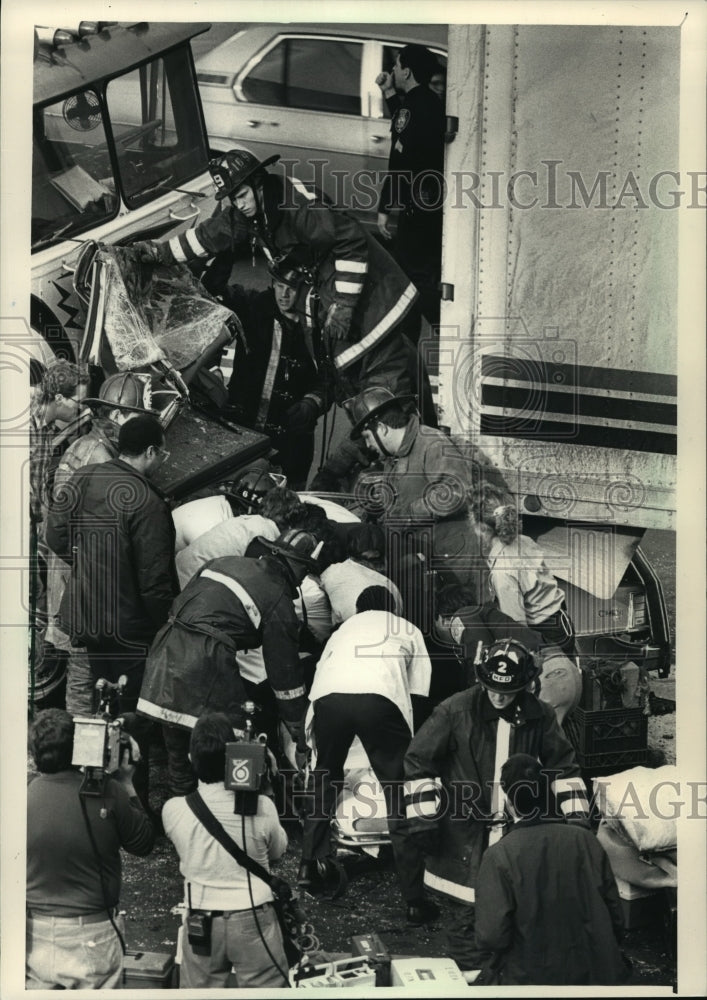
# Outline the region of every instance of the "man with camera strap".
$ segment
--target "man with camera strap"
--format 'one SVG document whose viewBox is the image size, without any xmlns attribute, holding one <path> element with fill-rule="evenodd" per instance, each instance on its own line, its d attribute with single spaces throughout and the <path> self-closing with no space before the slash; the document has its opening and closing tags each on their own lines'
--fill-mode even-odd
<svg viewBox="0 0 707 1000">
<path fill-rule="evenodd" d="M 183 927 L 180 984 L 182 988 L 255 987 L 287 987 L 288 963 L 270 886 L 261 879 L 253 877 L 211 834 L 189 805 L 190 796 L 172 798 L 164 805 L 162 817 L 166 832 L 176 848 L 185 885 L 186 914 Z M 287 836 L 279 822 L 274 802 L 255 791 L 254 811 L 248 815 L 234 813 L 234 792 L 225 787 L 226 745 L 234 741 L 234 729 L 224 713 L 205 713 L 198 719 L 191 734 L 190 755 L 202 804 L 235 844 L 269 873 L 270 862 L 280 859 L 287 847 Z"/>
<path fill-rule="evenodd" d="M 85 778 L 74 764 L 75 723 L 69 713 L 57 708 L 39 713 L 30 731 L 30 748 L 40 775 L 30 782 L 27 797 L 27 902 L 26 989 L 95 989 L 118 987 L 123 965 L 124 942 L 121 931 L 122 920 L 117 912 L 121 883 L 121 849 L 142 857 L 152 852 L 156 831 L 139 804 L 132 781 L 134 768 L 125 749 L 117 773 L 106 780 L 99 794 L 85 794 Z"/>
</svg>

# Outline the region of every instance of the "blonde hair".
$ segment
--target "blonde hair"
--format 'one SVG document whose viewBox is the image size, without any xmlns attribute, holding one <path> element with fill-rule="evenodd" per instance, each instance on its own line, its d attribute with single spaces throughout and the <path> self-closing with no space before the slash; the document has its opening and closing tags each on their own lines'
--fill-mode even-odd
<svg viewBox="0 0 707 1000">
<path fill-rule="evenodd" d="M 519 534 L 521 525 L 516 505 L 512 497 L 501 489 L 490 484 L 482 483 L 471 489 L 469 496 L 470 515 L 473 521 L 486 525 L 501 542 L 507 544 L 513 541 Z"/>
</svg>

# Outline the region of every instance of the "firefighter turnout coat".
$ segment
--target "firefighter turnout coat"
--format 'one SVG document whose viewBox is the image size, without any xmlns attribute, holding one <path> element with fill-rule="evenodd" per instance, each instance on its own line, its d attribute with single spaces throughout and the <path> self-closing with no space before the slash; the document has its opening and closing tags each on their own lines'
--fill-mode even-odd
<svg viewBox="0 0 707 1000">
<path fill-rule="evenodd" d="M 478 543 L 467 518 L 467 495 L 477 477 L 478 464 L 460 449 L 454 441 L 440 430 L 423 425 L 414 413 L 409 419 L 398 453 L 384 457 L 382 473 L 370 473 L 371 483 L 382 478 L 382 500 L 385 505 L 385 522 L 391 524 L 396 522 L 415 531 L 431 525 L 432 535 L 432 551 L 435 556 L 478 556 Z"/>
<path fill-rule="evenodd" d="M 243 325 L 244 337 L 236 342 L 232 375 L 229 385 L 229 399 L 240 415 L 240 422 L 268 433 L 281 433 L 288 423 L 288 408 L 303 399 L 312 399 L 320 413 L 324 407 L 324 390 L 318 373 L 315 348 L 310 335 L 297 320 L 284 315 L 278 310 L 272 289 L 253 291 L 237 285 L 230 286 L 225 297 L 228 305 L 239 317 Z"/>
<path fill-rule="evenodd" d="M 309 301 L 309 310 L 316 309 L 318 325 L 322 326 L 330 306 L 335 303 L 354 308 L 350 340 L 333 345 L 334 363 L 339 372 L 349 368 L 383 340 L 404 317 L 418 296 L 415 286 L 384 248 L 351 216 L 343 210 L 331 207 L 320 192 L 312 191 L 296 178 L 266 174 L 263 187 L 263 211 L 257 220 L 249 220 L 232 205 L 217 214 L 159 246 L 164 263 L 188 262 L 229 250 L 239 256 L 246 248 L 259 246 L 269 260 L 280 258 L 296 250 L 305 257 L 316 273 L 316 288 L 319 298 L 318 306 Z"/>
<path fill-rule="evenodd" d="M 518 694 L 512 721 L 508 722 L 494 709 L 484 688 L 478 685 L 452 696 L 439 705 L 414 736 L 405 758 L 406 798 L 407 817 L 412 831 L 436 826 L 439 837 L 436 852 L 426 858 L 425 885 L 465 903 L 473 904 L 481 859 L 490 839 L 490 818 L 500 812 L 503 806 L 499 782 L 501 765 L 514 753 L 525 753 L 537 758 L 552 773 L 551 787 L 562 815 L 588 815 L 586 793 L 572 747 L 560 729 L 552 709 L 527 692 Z"/>
<path fill-rule="evenodd" d="M 208 561 L 190 581 L 174 602 L 169 620 L 156 636 L 148 657 L 137 712 L 189 730 L 205 710 L 224 711 L 235 725 L 242 725 L 245 718 L 242 706 L 248 696 L 236 662 L 236 651 L 262 647 L 266 673 L 276 698 L 280 717 L 294 735 L 299 732 L 307 704 L 299 653 L 299 623 L 292 603 L 297 593 L 283 564 L 274 556 L 258 558 L 227 556 Z"/>
</svg>

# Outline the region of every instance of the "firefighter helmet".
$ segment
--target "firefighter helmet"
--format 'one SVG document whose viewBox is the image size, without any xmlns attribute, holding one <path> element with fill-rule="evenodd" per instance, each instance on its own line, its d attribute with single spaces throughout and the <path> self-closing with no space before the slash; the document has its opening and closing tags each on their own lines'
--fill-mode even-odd
<svg viewBox="0 0 707 1000">
<path fill-rule="evenodd" d="M 219 201 L 231 195 L 256 173 L 280 159 L 280 155 L 276 154 L 260 161 L 250 152 L 240 149 L 233 149 L 210 161 L 209 169 L 217 191 L 215 198 Z"/>
<path fill-rule="evenodd" d="M 272 473 L 267 460 L 260 460 L 245 469 L 237 479 L 233 481 L 227 495 L 229 499 L 235 503 L 246 513 L 251 514 L 256 512 L 266 495 L 274 489 L 286 485 L 286 478 Z"/>
<path fill-rule="evenodd" d="M 284 532 L 274 541 L 267 544 L 267 548 L 273 555 L 283 558 L 294 571 L 305 569 L 307 573 L 316 573 L 318 569 L 316 559 L 320 552 L 323 544 L 312 533 L 299 529 L 289 529 Z"/>
<path fill-rule="evenodd" d="M 109 376 L 100 387 L 98 398 L 87 398 L 83 401 L 85 405 L 99 405 L 107 408 L 137 413 L 155 413 L 152 404 L 152 381 L 149 374 L 129 371 L 125 371 Z"/>
<path fill-rule="evenodd" d="M 349 436 L 353 440 L 358 438 L 369 423 L 374 421 L 378 414 L 387 407 L 398 404 L 403 410 L 411 401 L 415 401 L 416 397 L 410 393 L 397 396 L 389 389 L 383 386 L 369 386 L 357 395 L 341 403 L 353 425 Z"/>
<path fill-rule="evenodd" d="M 513 639 L 505 639 L 493 643 L 485 649 L 481 662 L 476 665 L 477 678 L 483 686 L 493 691 L 504 693 L 518 693 L 539 675 L 540 670 L 533 655 L 524 645 Z"/>
</svg>

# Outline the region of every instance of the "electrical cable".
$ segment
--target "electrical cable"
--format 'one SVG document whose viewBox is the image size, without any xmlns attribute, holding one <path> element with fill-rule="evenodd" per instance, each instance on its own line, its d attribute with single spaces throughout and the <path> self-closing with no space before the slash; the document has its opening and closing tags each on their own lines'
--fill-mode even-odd
<svg viewBox="0 0 707 1000">
<path fill-rule="evenodd" d="M 289 983 L 289 974 L 284 972 L 272 953 L 263 934 L 258 918 L 257 911 L 254 902 L 251 872 L 246 868 L 248 886 L 251 908 L 254 918 L 257 930 L 267 953 L 274 966 L 283 977 L 286 983 Z M 245 813 L 241 813 L 242 825 L 242 831 L 243 851 L 247 854 L 246 846 Z"/>
<path fill-rule="evenodd" d="M 123 936 L 116 923 L 111 912 L 111 907 L 108 900 L 108 894 L 103 865 L 93 833 L 87 811 L 84 797 L 79 792 L 79 800 L 84 820 L 91 844 L 98 867 L 99 876 L 103 898 L 108 917 L 115 931 L 119 941 L 123 955 L 125 955 L 127 950 Z"/>
</svg>

